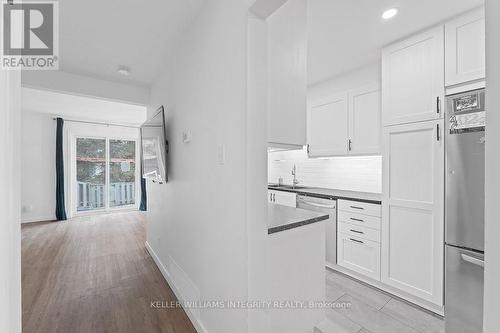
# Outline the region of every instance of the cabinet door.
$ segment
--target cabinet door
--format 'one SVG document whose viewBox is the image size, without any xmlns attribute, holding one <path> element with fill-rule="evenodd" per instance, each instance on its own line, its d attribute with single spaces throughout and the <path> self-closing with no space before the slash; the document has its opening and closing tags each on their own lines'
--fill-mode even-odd
<svg viewBox="0 0 500 333">
<path fill-rule="evenodd" d="M 384 49 L 382 53 L 382 93 L 383 125 L 390 125 L 437 119 L 441 117 L 441 106 L 444 94 L 444 30 L 443 25 L 392 45 Z"/>
<path fill-rule="evenodd" d="M 455 85 L 471 81 L 485 78 L 485 25 L 484 8 L 480 8 L 466 14 L 446 23 L 445 28 L 446 80 L 446 86 Z"/>
<path fill-rule="evenodd" d="M 306 144 L 306 126 L 307 54 L 307 0 L 289 0 L 267 19 L 268 27 L 268 64 L 269 68 L 268 93 L 268 142 L 272 143 L 302 145 Z"/>
<path fill-rule="evenodd" d="M 382 269 L 381 274 L 382 282 L 440 306 L 443 304 L 443 277 L 444 209 L 444 163 L 443 120 L 393 126 L 384 128 L 383 171 L 382 234 Z"/>
<path fill-rule="evenodd" d="M 273 198 L 275 204 L 283 205 L 285 206 L 292 207 L 296 207 L 296 195 L 295 193 L 280 191 L 274 191 Z"/>
<path fill-rule="evenodd" d="M 338 253 L 337 264 L 367 276 L 376 280 L 380 280 L 380 245 L 379 243 L 357 237 L 352 236 L 342 233 L 338 233 L 337 251 Z"/>
<path fill-rule="evenodd" d="M 380 89 L 378 85 L 372 85 L 349 93 L 349 129 L 351 142 L 350 151 L 351 154 L 380 154 L 381 130 L 381 102 Z"/>
<path fill-rule="evenodd" d="M 308 112 L 308 134 L 309 156 L 319 156 L 344 155 L 348 154 L 348 135 L 349 121 L 348 98 L 348 94 L 340 94 L 324 100 L 311 103 Z"/>
</svg>

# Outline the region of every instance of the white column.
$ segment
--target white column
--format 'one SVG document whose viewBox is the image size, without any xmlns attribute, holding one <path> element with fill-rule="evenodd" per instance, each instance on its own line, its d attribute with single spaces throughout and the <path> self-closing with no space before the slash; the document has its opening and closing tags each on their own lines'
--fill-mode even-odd
<svg viewBox="0 0 500 333">
<path fill-rule="evenodd" d="M 0 151 L 3 155 L 0 159 L 0 296 L 0 332 L 21 333 L 21 251 L 20 247 L 21 241 L 20 232 L 21 210 L 20 175 L 21 165 L 19 152 L 20 148 L 20 140 L 21 124 L 20 119 L 21 111 L 20 106 L 21 92 L 20 72 L 9 71 L 11 72 L 0 71 Z"/>
</svg>

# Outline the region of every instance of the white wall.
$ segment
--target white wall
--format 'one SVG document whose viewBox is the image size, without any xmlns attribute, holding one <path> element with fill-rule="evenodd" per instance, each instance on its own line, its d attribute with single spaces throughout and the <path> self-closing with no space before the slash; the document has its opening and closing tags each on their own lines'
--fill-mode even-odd
<svg viewBox="0 0 500 333">
<path fill-rule="evenodd" d="M 150 91 L 148 87 L 138 86 L 108 81 L 70 73 L 62 71 L 24 71 L 22 75 L 22 85 L 25 87 L 51 91 L 75 94 L 81 96 L 89 96 L 96 97 L 107 100 L 125 102 L 142 105 L 147 105 Z"/>
<path fill-rule="evenodd" d="M 2 156 L 0 160 L 0 283 L 0 332 L 21 333 L 21 260 L 20 209 L 21 194 L 20 189 L 20 157 L 19 153 L 20 141 L 20 83 L 20 73 L 15 71 L 0 71 L 0 149 Z"/>
<path fill-rule="evenodd" d="M 246 113 L 246 60 L 247 6 L 244 1 L 226 0 L 207 1 L 196 20 L 184 34 L 170 61 L 169 68 L 152 87 L 150 113 L 160 105 L 165 105 L 167 112 L 167 130 L 170 143 L 169 168 L 169 182 L 161 185 L 148 182 L 148 222 L 147 241 L 170 276 L 173 288 L 178 290 L 182 299 L 189 300 L 246 300 L 248 293 L 248 263 L 246 209 L 246 146 L 247 142 Z M 200 331 L 219 333 L 247 332 L 247 310 L 234 310 L 202 309 L 188 312 L 194 320 Z M 226 163 L 221 165 L 218 160 L 218 150 L 223 144 L 226 148 Z M 182 141 L 182 133 L 185 129 L 192 131 L 192 141 L 186 145 Z"/>
<path fill-rule="evenodd" d="M 269 280 L 267 270 L 267 243 L 268 239 L 267 194 L 267 122 L 261 120 L 267 118 L 267 109 L 268 101 L 267 80 L 268 76 L 267 67 L 267 26 L 265 22 L 255 17 L 249 17 L 248 24 L 248 51 L 247 122 L 247 154 L 246 171 L 247 209 L 246 207 L 248 238 L 248 296 L 250 300 L 268 299 Z M 262 309 L 249 310 L 248 332 L 269 333 L 270 323 L 266 310 Z M 268 0 L 261 0 L 265 3 L 269 5 Z"/>
<path fill-rule="evenodd" d="M 21 154 L 22 194 L 22 223 L 55 220 L 55 157 L 56 123 L 50 114 L 31 112 L 22 110 Z M 139 141 L 139 129 L 133 128 L 76 123 L 67 121 L 64 127 L 65 131 L 64 140 L 66 207 L 68 217 L 72 216 L 76 201 L 76 196 L 71 186 L 71 181 L 74 177 L 71 160 L 73 152 L 71 150 L 71 141 L 74 136 L 93 137 L 128 138 Z"/>
<path fill-rule="evenodd" d="M 30 222 L 55 220 L 55 157 L 56 123 L 51 115 L 22 111 L 22 117 L 21 166 L 22 179 L 21 177 L 22 191 L 22 222 Z"/>
<path fill-rule="evenodd" d="M 278 179 L 282 177 L 285 184 L 292 184 L 293 178 L 291 171 L 294 164 L 296 165 L 296 177 L 301 186 L 305 186 L 376 193 L 381 193 L 382 167 L 382 156 L 337 157 L 325 159 L 319 158 L 307 158 L 306 150 L 292 150 L 294 151 L 274 152 L 269 152 L 268 173 L 268 179 L 269 183 L 278 183 Z"/>
<path fill-rule="evenodd" d="M 498 92 L 500 88 L 500 41 L 499 37 L 500 25 L 499 15 L 500 11 L 500 2 L 496 0 L 486 0 L 486 55 L 487 67 L 486 72 L 487 82 L 486 103 L 487 115 L 486 138 L 486 168 L 485 237 L 485 274 L 484 333 L 497 332 L 500 326 L 500 286 L 498 282 L 500 278 L 500 211 L 498 207 L 498 200 L 500 196 L 500 154 L 500 112 L 500 96 Z"/>
</svg>

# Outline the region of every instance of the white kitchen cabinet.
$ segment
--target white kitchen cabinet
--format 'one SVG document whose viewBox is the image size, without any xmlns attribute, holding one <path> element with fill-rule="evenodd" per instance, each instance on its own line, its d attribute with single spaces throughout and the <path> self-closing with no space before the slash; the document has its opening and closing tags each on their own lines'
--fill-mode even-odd
<svg viewBox="0 0 500 333">
<path fill-rule="evenodd" d="M 446 86 L 450 86 L 462 84 L 472 81 L 485 79 L 485 22 L 484 7 L 483 7 L 467 13 L 446 23 L 445 26 L 445 51 L 446 69 L 445 73 L 446 81 Z"/>
<path fill-rule="evenodd" d="M 349 92 L 349 123 L 350 153 L 355 155 L 368 154 L 380 154 L 381 150 L 381 104 L 380 87 L 377 85 L 372 85 Z"/>
<path fill-rule="evenodd" d="M 340 232 L 339 231 L 337 239 L 337 264 L 376 280 L 380 280 L 380 243 L 365 239 L 352 235 Z"/>
<path fill-rule="evenodd" d="M 310 104 L 308 112 L 308 152 L 310 157 L 319 156 L 346 155 L 349 151 L 349 119 L 348 94 L 339 94 L 323 100 L 319 100 Z"/>
<path fill-rule="evenodd" d="M 444 162 L 443 119 L 424 122 L 384 127 L 382 229 L 381 282 L 439 306 L 443 306 L 443 284 L 444 202 Z"/>
<path fill-rule="evenodd" d="M 380 154 L 381 130 L 381 113 L 380 88 L 377 83 L 364 87 L 309 102 L 308 113 L 308 151 L 310 157 L 376 154 Z"/>
<path fill-rule="evenodd" d="M 382 104 L 383 114 L 382 118 L 384 126 L 422 121 L 432 120 L 441 118 L 442 114 L 444 91 L 444 29 L 442 25 L 386 47 L 382 53 Z"/>
<path fill-rule="evenodd" d="M 381 208 L 380 204 L 362 202 L 350 200 L 339 199 L 338 202 L 339 215 L 342 211 L 342 216 L 347 218 L 350 216 L 358 214 L 366 215 L 380 218 L 381 214 Z M 377 228 L 380 229 L 379 225 Z"/>
<path fill-rule="evenodd" d="M 292 207 L 296 207 L 296 197 L 297 197 L 296 193 L 281 191 L 268 190 L 268 202 L 275 204 L 283 205 L 285 206 Z"/>
<path fill-rule="evenodd" d="M 306 118 L 307 62 L 307 0 L 289 0 L 267 19 L 268 39 L 268 138 L 269 144 L 288 145 L 306 145 Z"/>
</svg>

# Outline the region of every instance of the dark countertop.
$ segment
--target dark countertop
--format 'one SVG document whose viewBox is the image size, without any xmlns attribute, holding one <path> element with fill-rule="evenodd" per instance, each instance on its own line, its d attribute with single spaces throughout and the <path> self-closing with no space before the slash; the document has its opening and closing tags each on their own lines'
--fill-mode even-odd
<svg viewBox="0 0 500 333">
<path fill-rule="evenodd" d="M 301 187 L 294 189 L 289 188 L 285 187 L 280 187 L 274 184 L 269 184 L 268 189 L 272 190 L 276 190 L 296 193 L 306 195 L 319 197 L 326 198 L 339 199 L 343 199 L 377 204 L 381 204 L 382 200 L 381 198 L 381 194 L 375 193 L 362 192 L 341 190 L 320 188 L 308 187 Z"/>
<path fill-rule="evenodd" d="M 302 209 L 268 203 L 268 234 L 271 234 L 291 229 L 326 220 L 329 218 L 329 214 L 320 213 Z"/>
</svg>

